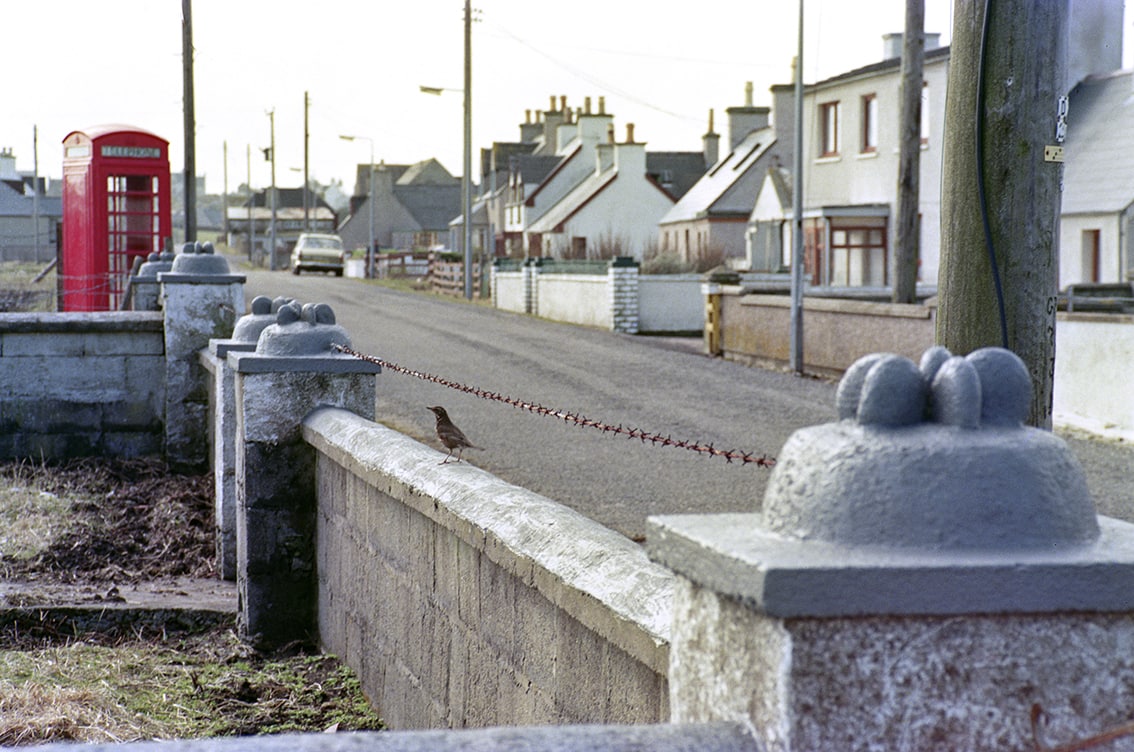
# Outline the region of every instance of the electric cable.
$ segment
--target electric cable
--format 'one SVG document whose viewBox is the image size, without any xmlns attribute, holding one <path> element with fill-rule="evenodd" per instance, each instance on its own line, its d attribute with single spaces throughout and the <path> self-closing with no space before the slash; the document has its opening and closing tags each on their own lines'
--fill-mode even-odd
<svg viewBox="0 0 1134 752">
<path fill-rule="evenodd" d="M 990 224 L 985 189 L 983 145 L 984 147 L 985 77 L 986 51 L 990 24 L 991 0 L 985 0 L 984 14 L 980 42 L 977 82 L 977 101 L 975 122 L 976 175 L 979 207 L 981 216 L 986 248 L 988 254 L 998 309 L 1002 347 L 1009 350 L 1009 345 L 1004 295 Z"/>
</svg>

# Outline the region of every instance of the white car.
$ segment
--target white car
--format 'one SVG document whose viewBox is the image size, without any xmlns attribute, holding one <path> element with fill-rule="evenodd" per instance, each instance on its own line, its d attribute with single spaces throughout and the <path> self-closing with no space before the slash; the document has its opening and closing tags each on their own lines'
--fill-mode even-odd
<svg viewBox="0 0 1134 752">
<path fill-rule="evenodd" d="M 329 234 L 303 233 L 298 238 L 291 255 L 291 272 L 297 275 L 304 270 L 312 270 L 333 272 L 337 276 L 342 276 L 344 272 L 344 259 L 345 255 L 342 240 L 338 235 Z"/>
</svg>

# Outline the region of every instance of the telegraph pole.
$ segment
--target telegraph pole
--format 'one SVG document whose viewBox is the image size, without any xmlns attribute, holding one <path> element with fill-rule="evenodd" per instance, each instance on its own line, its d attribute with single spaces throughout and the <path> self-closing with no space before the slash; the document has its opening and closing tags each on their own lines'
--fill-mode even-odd
<svg viewBox="0 0 1134 752">
<path fill-rule="evenodd" d="M 794 142 L 792 188 L 793 217 L 792 222 L 792 248 L 790 285 L 789 358 L 791 370 L 798 375 L 804 373 L 803 268 L 803 256 L 804 250 L 802 212 L 803 190 L 803 75 L 804 11 L 803 0 L 799 0 L 798 37 L 794 76 L 794 113 L 795 119 L 793 131 Z"/>
<path fill-rule="evenodd" d="M 34 238 L 33 242 L 34 246 L 33 252 L 35 261 L 40 262 L 40 230 L 39 207 L 39 183 L 38 160 L 38 126 L 33 124 L 33 228 Z"/>
<path fill-rule="evenodd" d="M 303 199 L 303 208 L 304 212 L 303 227 L 304 231 L 309 231 L 309 208 L 310 204 L 309 197 L 309 110 L 310 100 L 308 92 L 304 91 L 304 161 L 303 172 L 304 182 L 302 195 Z"/>
<path fill-rule="evenodd" d="M 192 26 L 191 19 L 191 0 L 182 0 L 183 12 L 183 95 L 185 156 L 184 179 L 185 241 L 190 242 L 196 239 L 195 129 Z"/>
<path fill-rule="evenodd" d="M 924 25 L 924 0 L 906 0 L 905 27 L 902 44 L 899 131 L 899 157 L 897 229 L 892 303 L 915 303 L 916 289 L 920 241 L 920 163 L 923 77 L 925 48 Z"/>
<path fill-rule="evenodd" d="M 271 176 L 270 197 L 271 215 L 269 229 L 270 240 L 269 257 L 269 270 L 276 271 L 276 259 L 275 254 L 277 239 L 277 230 L 276 226 L 277 218 L 276 161 L 274 118 L 275 111 L 274 107 L 268 114 L 270 119 L 270 145 L 268 154 L 271 164 Z"/>
<path fill-rule="evenodd" d="M 1054 368 L 1060 192 L 1063 173 L 1059 147 L 1063 108 L 1068 0 L 1037 2 L 1030 0 L 956 0 L 946 107 L 942 186 L 942 229 L 937 342 L 960 356 L 987 345 L 1011 348 L 1027 365 L 1035 389 L 1028 423 L 1037 427 L 1050 428 Z"/>
<path fill-rule="evenodd" d="M 466 299 L 473 299 L 472 198 L 472 143 L 471 130 L 472 108 L 471 89 L 472 84 L 471 67 L 471 35 L 472 13 L 470 0 L 465 0 L 464 9 L 464 46 L 463 131 L 463 175 L 462 184 L 464 267 L 464 290 Z"/>
</svg>

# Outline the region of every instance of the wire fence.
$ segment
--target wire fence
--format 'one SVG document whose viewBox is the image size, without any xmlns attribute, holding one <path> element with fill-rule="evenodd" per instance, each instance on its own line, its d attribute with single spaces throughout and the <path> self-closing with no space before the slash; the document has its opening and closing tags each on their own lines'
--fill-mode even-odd
<svg viewBox="0 0 1134 752">
<path fill-rule="evenodd" d="M 384 369 L 430 382 L 487 400 L 503 403 L 534 414 L 556 418 L 570 424 L 632 439 L 654 446 L 682 449 L 706 456 L 724 458 L 726 462 L 768 468 L 775 466 L 776 459 L 761 453 L 719 449 L 712 444 L 685 440 L 620 424 L 616 425 L 584 417 L 580 413 L 554 409 L 441 377 L 429 373 L 407 368 L 381 358 L 364 354 L 342 345 L 335 344 L 333 349 L 377 365 Z"/>
</svg>

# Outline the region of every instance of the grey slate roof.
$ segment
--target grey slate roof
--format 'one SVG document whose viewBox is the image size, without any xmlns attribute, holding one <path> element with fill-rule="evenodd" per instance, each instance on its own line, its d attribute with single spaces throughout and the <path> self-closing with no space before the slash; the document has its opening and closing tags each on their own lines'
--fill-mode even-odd
<svg viewBox="0 0 1134 752">
<path fill-rule="evenodd" d="M 439 231 L 447 229 L 451 220 L 461 214 L 461 184 L 452 185 L 395 185 L 394 194 L 397 199 L 414 218 L 424 230 Z"/>
<path fill-rule="evenodd" d="M 13 189 L 6 182 L 0 182 L 0 216 L 31 218 L 33 213 L 33 197 L 23 194 Z M 39 200 L 39 212 L 41 216 L 62 217 L 62 199 L 57 196 L 48 196 L 40 195 Z"/>
<path fill-rule="evenodd" d="M 656 179 L 675 200 L 680 199 L 706 173 L 705 158 L 703 152 L 652 152 L 646 151 L 647 172 Z"/>
<path fill-rule="evenodd" d="M 1134 81 L 1134 71 L 1127 70 L 1099 76 L 1088 77 L 1071 91 L 1068 118 L 1068 130 L 1065 145 L 1064 188 L 1062 200 L 1063 214 L 1086 213 L 1119 213 L 1134 202 Z"/>
</svg>

